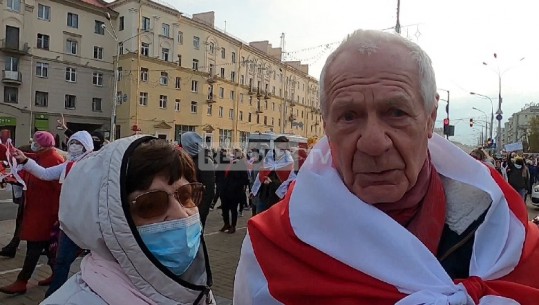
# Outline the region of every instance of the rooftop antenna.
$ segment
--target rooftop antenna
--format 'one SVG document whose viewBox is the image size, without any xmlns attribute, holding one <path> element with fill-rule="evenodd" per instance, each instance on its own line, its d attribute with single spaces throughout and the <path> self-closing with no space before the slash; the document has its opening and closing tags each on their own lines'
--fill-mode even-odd
<svg viewBox="0 0 539 305">
<path fill-rule="evenodd" d="M 282 33 L 280 39 L 281 37 L 281 40 L 280 45 L 282 58 L 280 59 L 282 60 L 284 59 L 285 47 L 285 33 Z"/>
</svg>

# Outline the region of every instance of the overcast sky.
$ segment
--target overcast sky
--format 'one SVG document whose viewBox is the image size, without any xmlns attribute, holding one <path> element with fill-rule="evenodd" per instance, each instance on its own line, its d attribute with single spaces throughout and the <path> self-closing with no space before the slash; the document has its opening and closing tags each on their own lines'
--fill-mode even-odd
<svg viewBox="0 0 539 305">
<path fill-rule="evenodd" d="M 518 111 L 527 103 L 538 102 L 539 66 L 539 41 L 534 34 L 539 27 L 539 1 L 531 0 L 498 1 L 478 0 L 401 0 L 401 17 L 402 33 L 422 46 L 432 58 L 436 72 L 438 88 L 449 90 L 451 95 L 451 123 L 457 126 L 455 140 L 468 144 L 476 144 L 480 128 L 469 128 L 469 119 L 484 120 L 484 115 L 471 107 L 476 107 L 488 113 L 490 121 L 491 102 L 469 95 L 470 90 L 493 97 L 494 111 L 497 110 L 498 82 L 497 69 L 507 70 L 502 76 L 502 89 L 504 121 L 513 113 Z M 286 59 L 301 60 L 310 65 L 310 74 L 318 78 L 321 69 L 327 56 L 346 35 L 358 28 L 385 29 L 395 26 L 397 0 L 220 0 L 166 0 L 186 15 L 207 11 L 216 11 L 216 27 L 226 28 L 227 32 L 245 41 L 269 40 L 277 48 L 280 44 L 280 36 L 284 31 L 286 38 L 285 51 L 290 52 Z M 440 104 L 437 127 L 441 127 L 446 105 Z M 493 56 L 494 51 L 499 55 L 496 61 Z M 440 90 L 442 98 L 446 94 Z M 482 65 L 485 60 L 489 65 Z"/>
</svg>

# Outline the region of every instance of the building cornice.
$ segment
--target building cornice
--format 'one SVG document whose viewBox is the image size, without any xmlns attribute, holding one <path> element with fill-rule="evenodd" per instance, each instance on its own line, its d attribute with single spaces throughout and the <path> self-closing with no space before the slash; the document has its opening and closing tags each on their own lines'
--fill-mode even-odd
<svg viewBox="0 0 539 305">
<path fill-rule="evenodd" d="M 114 9 L 122 5 L 129 3 L 136 3 L 140 5 L 147 6 L 169 14 L 179 18 L 183 15 L 182 14 L 181 12 L 175 9 L 153 1 L 149 0 L 118 0 L 113 2 L 112 2 L 107 5 L 109 9 Z"/>
<path fill-rule="evenodd" d="M 51 0 L 51 2 L 54 2 L 67 6 L 80 9 L 87 11 L 96 15 L 99 15 L 105 17 L 106 12 L 110 13 L 111 17 L 111 18 L 115 19 L 117 18 L 119 14 L 115 11 L 108 8 L 106 2 L 101 1 L 99 1 L 103 3 L 104 7 L 98 7 L 90 4 L 83 1 L 77 0 Z"/>
</svg>

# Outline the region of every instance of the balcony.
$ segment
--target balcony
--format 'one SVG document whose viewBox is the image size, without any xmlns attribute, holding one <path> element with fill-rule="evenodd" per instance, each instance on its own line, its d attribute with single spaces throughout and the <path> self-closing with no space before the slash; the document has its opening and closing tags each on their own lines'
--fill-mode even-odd
<svg viewBox="0 0 539 305">
<path fill-rule="evenodd" d="M 214 84 L 217 80 L 216 81 L 216 76 L 210 76 L 207 80 L 208 83 L 210 84 Z"/>
<path fill-rule="evenodd" d="M 257 114 L 262 114 L 263 112 L 264 111 L 260 108 L 257 108 L 256 113 Z"/>
<path fill-rule="evenodd" d="M 209 94 L 206 101 L 209 105 L 210 104 L 216 103 L 216 100 L 215 102 L 213 94 Z"/>
<path fill-rule="evenodd" d="M 19 54 L 21 55 L 25 55 L 29 53 L 30 48 L 28 43 L 24 43 L 21 47 L 17 41 L 13 43 L 5 39 L 1 39 L 0 42 L 0 51 L 11 53 Z"/>
<path fill-rule="evenodd" d="M 2 83 L 6 84 L 17 85 L 21 85 L 22 83 L 22 73 L 18 71 L 9 71 L 3 70 L 2 77 Z"/>
</svg>

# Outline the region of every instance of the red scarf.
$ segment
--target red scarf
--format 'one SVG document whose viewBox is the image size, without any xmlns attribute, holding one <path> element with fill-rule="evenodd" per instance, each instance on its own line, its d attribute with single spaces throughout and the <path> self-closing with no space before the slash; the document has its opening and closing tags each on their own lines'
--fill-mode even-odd
<svg viewBox="0 0 539 305">
<path fill-rule="evenodd" d="M 398 202 L 392 203 L 388 203 L 374 204 L 374 206 L 387 214 L 400 224 L 406 228 L 426 245 L 431 252 L 436 255 L 440 238 L 444 227 L 446 214 L 446 198 L 442 182 L 436 170 L 428 157 L 419 174 L 416 183 Z"/>
</svg>

